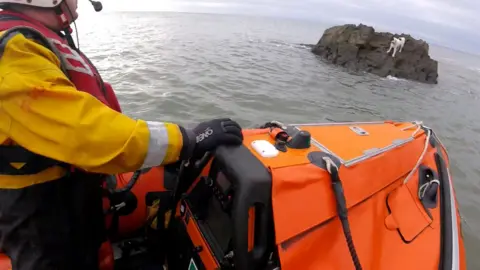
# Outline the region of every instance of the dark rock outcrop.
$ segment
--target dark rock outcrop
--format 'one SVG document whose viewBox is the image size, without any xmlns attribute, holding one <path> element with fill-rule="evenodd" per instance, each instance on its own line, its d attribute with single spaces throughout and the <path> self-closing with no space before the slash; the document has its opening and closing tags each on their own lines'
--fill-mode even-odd
<svg viewBox="0 0 480 270">
<path fill-rule="evenodd" d="M 335 26 L 325 30 L 323 35 L 317 44 L 312 48 L 312 52 L 332 63 L 345 67 L 349 70 L 356 71 L 366 71 L 384 77 L 389 75 L 400 78 L 434 84 L 437 83 L 438 73 L 438 65 L 437 61 L 430 58 L 429 53 L 429 46 L 425 41 L 415 39 L 407 34 L 400 34 L 400 35 L 383 32 L 375 32 L 374 28 L 361 24 L 357 26 L 352 24 Z M 405 44 L 401 53 L 397 52 L 394 59 L 392 56 L 393 50 L 387 54 L 390 44 L 393 37 L 405 37 Z"/>
</svg>

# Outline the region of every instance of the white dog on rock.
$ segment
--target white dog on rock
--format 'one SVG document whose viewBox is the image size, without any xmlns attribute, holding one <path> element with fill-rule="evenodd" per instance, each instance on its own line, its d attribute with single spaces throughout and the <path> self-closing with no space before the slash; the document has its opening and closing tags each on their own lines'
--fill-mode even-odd
<svg viewBox="0 0 480 270">
<path fill-rule="evenodd" d="M 403 37 L 398 38 L 394 37 L 390 44 L 390 46 L 387 52 L 387 55 L 393 48 L 393 52 L 392 57 L 396 57 L 395 56 L 397 52 L 397 51 L 401 53 L 405 43 L 405 38 Z"/>
</svg>

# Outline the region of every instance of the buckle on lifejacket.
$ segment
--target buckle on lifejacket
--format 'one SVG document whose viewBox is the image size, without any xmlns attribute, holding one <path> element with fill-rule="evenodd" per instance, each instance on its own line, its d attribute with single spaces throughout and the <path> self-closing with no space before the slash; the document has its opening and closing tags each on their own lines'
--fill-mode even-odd
<svg viewBox="0 0 480 270">
<path fill-rule="evenodd" d="M 64 163 L 32 152 L 20 146 L 16 145 L 0 145 L 0 174 L 7 175 L 30 175 L 37 174 L 51 167 L 60 166 L 69 169 L 70 165 Z M 12 165 L 16 163 L 23 163 L 24 165 L 18 168 Z"/>
</svg>

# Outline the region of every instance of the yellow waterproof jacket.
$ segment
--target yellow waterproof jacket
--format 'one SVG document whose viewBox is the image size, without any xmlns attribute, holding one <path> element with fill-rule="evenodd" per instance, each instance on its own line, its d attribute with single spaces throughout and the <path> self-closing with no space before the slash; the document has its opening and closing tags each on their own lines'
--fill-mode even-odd
<svg viewBox="0 0 480 270">
<path fill-rule="evenodd" d="M 74 166 L 95 173 L 113 174 L 136 170 L 143 167 L 149 167 L 172 163 L 178 160 L 184 143 L 182 138 L 183 128 L 172 123 L 135 120 L 106 106 L 90 94 L 78 90 L 60 69 L 60 61 L 52 51 L 21 34 L 17 34 L 0 45 L 0 144 L 17 144 L 30 151 Z M 65 174 L 65 169 L 57 166 L 34 175 L 0 175 L 0 188 L 19 188 L 56 179 Z M 23 164 L 11 164 L 17 166 L 23 166 Z"/>
</svg>

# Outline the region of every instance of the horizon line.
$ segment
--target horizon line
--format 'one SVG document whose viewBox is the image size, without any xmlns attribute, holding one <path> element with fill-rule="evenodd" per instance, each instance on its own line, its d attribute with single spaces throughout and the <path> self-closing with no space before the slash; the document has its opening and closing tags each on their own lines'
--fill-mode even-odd
<svg viewBox="0 0 480 270">
<path fill-rule="evenodd" d="M 330 27 L 342 25 L 351 24 L 357 25 L 362 24 L 373 27 L 375 29 L 379 26 L 367 24 L 362 22 L 353 23 L 343 23 L 337 24 L 324 20 L 320 19 L 308 18 L 304 18 L 284 16 L 269 15 L 261 14 L 255 14 L 255 15 L 239 13 L 223 12 L 214 12 L 186 11 L 161 10 L 105 10 L 106 13 L 179 13 L 183 14 L 204 15 L 219 15 L 230 16 L 273 19 L 288 20 L 302 22 L 318 23 L 325 24 L 326 29 Z M 408 34 L 418 40 L 421 39 L 426 41 L 430 45 L 447 49 L 457 52 L 476 56 L 480 56 L 480 52 L 476 52 L 464 49 L 450 47 L 449 45 L 436 43 L 438 42 L 429 41 L 429 38 L 424 37 L 424 38 L 419 37 L 422 35 L 405 32 L 403 33 Z M 393 33 L 395 32 L 390 31 L 386 32 Z M 375 30 L 375 33 L 380 31 Z M 315 45 L 314 43 L 309 45 Z M 415 38 L 416 35 L 418 38 Z"/>
</svg>

